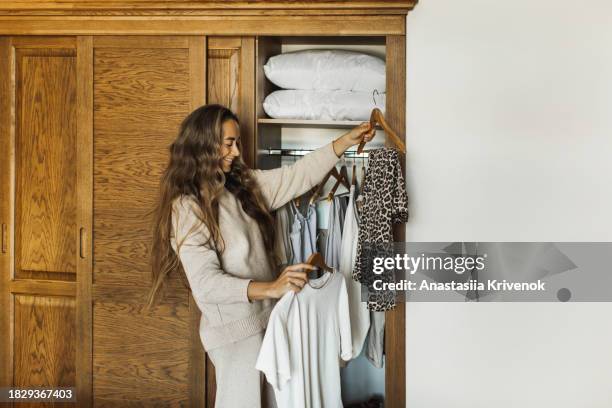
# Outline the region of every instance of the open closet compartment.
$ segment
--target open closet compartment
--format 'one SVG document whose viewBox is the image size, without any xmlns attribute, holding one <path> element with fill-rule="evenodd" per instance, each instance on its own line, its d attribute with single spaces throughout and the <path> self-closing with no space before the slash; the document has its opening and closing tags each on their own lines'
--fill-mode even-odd
<svg viewBox="0 0 612 408">
<path fill-rule="evenodd" d="M 299 150 L 310 150 L 322 146 L 324 141 L 329 141 L 367 120 L 322 120 L 287 118 L 280 119 L 272 118 L 266 113 L 263 106 L 265 98 L 272 93 L 282 89 L 267 78 L 264 72 L 264 66 L 271 57 L 281 54 L 306 50 L 345 50 L 358 52 L 374 56 L 384 60 L 386 56 L 386 36 L 258 36 L 256 40 L 256 145 L 257 154 L 256 167 L 264 169 L 274 168 L 282 165 L 282 157 L 277 154 L 270 154 L 272 150 L 288 149 Z M 376 138 L 367 148 L 375 148 L 383 145 L 385 139 L 383 130 L 378 129 Z"/>
<path fill-rule="evenodd" d="M 387 56 L 386 36 L 260 36 L 256 40 L 256 152 L 256 168 L 269 169 L 291 164 L 305 154 L 332 141 L 361 123 L 368 121 L 369 115 L 361 120 L 325 120 L 292 118 L 272 119 L 266 112 L 263 105 L 266 97 L 281 88 L 270 81 L 264 71 L 264 66 L 272 56 L 306 50 L 345 50 L 363 53 L 383 59 L 387 68 L 386 54 Z M 342 399 L 345 406 L 362 403 L 372 399 L 385 398 L 385 389 L 386 365 L 378 361 L 376 366 L 365 357 L 365 344 L 359 356 L 352 359 L 341 371 Z M 357 146 L 351 148 L 337 166 L 338 171 L 344 163 L 348 169 L 349 183 L 354 163 L 357 170 L 356 180 L 362 181 L 363 166 L 367 166 L 367 151 L 385 146 L 387 137 L 382 129 L 378 126 L 375 139 L 365 146 L 365 152 L 360 155 L 356 154 Z M 317 248 L 324 249 L 328 231 L 328 214 L 331 203 L 325 198 L 335 183 L 335 179 L 331 177 L 326 183 L 316 206 L 317 232 Z M 348 189 L 341 185 L 335 195 L 344 196 L 348 193 Z M 388 350 L 386 354 L 392 358 L 396 358 L 393 351 Z M 378 344 L 383 348 L 381 335 Z M 387 395 L 392 399 L 394 395 Z"/>
</svg>

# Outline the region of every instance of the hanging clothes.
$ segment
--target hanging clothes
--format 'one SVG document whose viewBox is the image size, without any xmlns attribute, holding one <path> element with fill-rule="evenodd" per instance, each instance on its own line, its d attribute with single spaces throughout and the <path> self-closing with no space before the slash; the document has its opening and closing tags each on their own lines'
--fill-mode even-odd
<svg viewBox="0 0 612 408">
<path fill-rule="evenodd" d="M 292 249 L 292 258 L 288 260 L 290 264 L 293 264 L 305 262 L 312 253 L 317 252 L 316 238 L 317 234 L 317 223 L 316 208 L 314 204 L 308 206 L 304 215 L 292 200 L 288 204 L 290 213 L 293 220 L 289 237 Z"/>
<path fill-rule="evenodd" d="M 325 263 L 332 268 L 337 269 L 340 267 L 341 251 L 341 245 L 343 233 L 342 230 L 345 217 L 346 206 L 346 197 L 334 196 L 329 205 L 327 234 L 325 242 L 325 247 L 323 253 Z"/>
<path fill-rule="evenodd" d="M 365 343 L 365 355 L 375 368 L 383 368 L 384 341 L 385 321 L 385 312 L 380 312 L 370 311 L 370 325 L 367 339 Z"/>
<path fill-rule="evenodd" d="M 343 233 L 346 211 L 347 211 L 349 198 L 347 193 L 343 193 L 343 194 L 335 196 L 336 199 L 337 197 L 337 203 L 339 206 L 339 213 L 338 211 L 340 224 L 341 234 Z"/>
<path fill-rule="evenodd" d="M 292 213 L 288 203 L 277 210 L 275 216 L 275 254 L 278 259 L 280 265 L 287 265 L 294 257 L 290 238 L 293 221 Z"/>
<path fill-rule="evenodd" d="M 392 227 L 394 223 L 406 222 L 408 218 L 408 200 L 397 149 L 383 148 L 369 152 L 369 162 L 362 193 L 363 201 L 359 214 L 360 222 L 356 261 L 353 271 L 353 278 L 366 286 L 369 290 L 368 303 L 368 309 L 375 311 L 386 311 L 395 308 L 395 291 L 377 291 L 373 289 L 373 281 L 379 279 L 386 283 L 390 283 L 394 281 L 393 271 L 388 271 L 376 276 L 366 265 L 368 252 L 375 250 L 371 245 L 393 243 Z M 387 256 L 392 256 L 387 249 Z M 379 251 L 376 247 L 377 257 Z M 368 257 L 372 258 L 371 252 Z"/>
<path fill-rule="evenodd" d="M 340 255 L 339 270 L 346 279 L 349 305 L 352 340 L 352 350 L 353 358 L 359 356 L 363 347 L 368 331 L 370 324 L 370 313 L 365 302 L 362 301 L 361 294 L 361 284 L 352 279 L 352 269 L 355 261 L 357 250 L 358 228 L 358 218 L 355 201 L 356 189 L 356 185 L 351 185 L 348 198 L 348 202 L 343 226 L 341 243 L 340 248 Z"/>
<path fill-rule="evenodd" d="M 299 293 L 289 292 L 278 301 L 271 314 L 255 368 L 263 372 L 274 390 L 278 408 L 342 408 L 339 359 L 347 361 L 351 358 L 351 333 L 348 302 L 345 280 L 342 274 L 325 272 L 320 278 L 310 280 Z"/>
</svg>

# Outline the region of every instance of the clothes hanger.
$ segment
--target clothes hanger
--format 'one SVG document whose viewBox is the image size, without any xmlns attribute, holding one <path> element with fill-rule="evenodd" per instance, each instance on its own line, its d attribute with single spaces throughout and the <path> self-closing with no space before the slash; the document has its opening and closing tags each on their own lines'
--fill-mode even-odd
<svg viewBox="0 0 612 408">
<path fill-rule="evenodd" d="M 342 184 L 347 188 L 345 189 L 350 190 L 350 187 L 348 174 L 348 170 L 346 166 L 347 165 L 343 165 L 340 172 L 343 179 Z"/>
<path fill-rule="evenodd" d="M 379 108 L 374 108 L 371 113 L 370 122 L 371 128 L 375 127 L 377 123 L 381 125 L 387 136 L 388 141 L 390 139 L 394 146 L 404 154 L 406 149 L 404 143 L 399 137 L 390 127 L 387 123 L 382 113 Z M 365 141 L 362 141 L 359 145 L 357 151 L 358 154 L 362 153 L 363 149 L 365 145 Z"/>
<path fill-rule="evenodd" d="M 331 176 L 332 176 L 337 179 L 337 180 L 341 178 L 341 176 L 338 172 L 338 171 L 334 166 L 327 174 L 318 186 L 314 193 L 311 197 L 309 201 L 309 205 L 312 205 L 318 198 L 321 194 L 325 185 Z"/>
<path fill-rule="evenodd" d="M 334 271 L 332 268 L 325 264 L 324 260 L 321 254 L 317 252 L 311 254 L 309 258 L 307 259 L 306 263 L 310 265 L 315 266 L 321 269 L 322 270 L 334 273 Z"/>
<path fill-rule="evenodd" d="M 330 191 L 327 197 L 327 200 L 330 201 L 332 200 L 339 185 L 342 184 L 348 189 L 346 190 L 350 190 L 350 186 L 348 182 L 348 175 L 346 165 L 341 166 L 340 175 L 340 179 L 338 179 L 333 187 Z"/>
<path fill-rule="evenodd" d="M 314 193 L 311 197 L 309 201 L 309 205 L 312 205 L 316 200 L 321 193 L 324 187 L 324 186 L 332 175 L 332 173 L 335 169 L 335 167 L 329 172 L 328 172 L 321 182 L 318 184 L 317 188 Z"/>
</svg>

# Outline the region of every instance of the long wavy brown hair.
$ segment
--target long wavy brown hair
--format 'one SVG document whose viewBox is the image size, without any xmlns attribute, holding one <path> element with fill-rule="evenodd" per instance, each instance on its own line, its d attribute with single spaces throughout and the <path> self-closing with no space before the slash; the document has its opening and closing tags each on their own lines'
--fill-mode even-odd
<svg viewBox="0 0 612 408">
<path fill-rule="evenodd" d="M 149 294 L 146 309 L 150 310 L 159 300 L 166 288 L 166 278 L 173 273 L 178 273 L 188 289 L 189 284 L 179 259 L 171 245 L 172 215 L 173 203 L 175 199 L 184 195 L 194 199 L 197 204 L 196 215 L 208 230 L 207 241 L 200 243 L 220 253 L 226 249 L 219 227 L 218 213 L 219 205 L 219 197 L 225 188 L 239 200 L 244 211 L 258 223 L 267 253 L 272 256 L 274 244 L 274 234 L 272 218 L 265 205 L 258 187 L 255 182 L 241 156 L 234 159 L 229 173 L 224 173 L 221 167 L 221 145 L 223 141 L 222 124 L 229 119 L 239 123 L 237 116 L 226 107 L 216 104 L 202 106 L 190 113 L 182 122 L 177 138 L 169 147 L 169 162 L 161 178 L 159 189 L 159 198 L 153 211 L 153 240 L 151 250 L 152 285 Z M 236 142 L 241 153 L 240 137 Z M 177 242 L 177 253 L 180 249 L 182 242 Z"/>
</svg>

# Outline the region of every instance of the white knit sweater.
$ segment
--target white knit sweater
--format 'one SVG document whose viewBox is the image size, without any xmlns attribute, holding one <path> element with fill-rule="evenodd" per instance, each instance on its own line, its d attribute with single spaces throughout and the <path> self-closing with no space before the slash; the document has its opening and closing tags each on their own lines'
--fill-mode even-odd
<svg viewBox="0 0 612 408">
<path fill-rule="evenodd" d="M 184 240 L 178 255 L 185 271 L 195 300 L 202 313 L 200 325 L 200 336 L 206 351 L 246 338 L 265 329 L 274 300 L 270 299 L 249 302 L 247 295 L 247 287 L 250 281 L 273 281 L 277 273 L 266 254 L 261 234 L 257 222 L 243 211 L 241 203 L 226 189 L 219 199 L 219 228 L 225 244 L 225 250 L 219 258 L 216 252 L 199 244 L 208 236 L 208 230 L 196 217 L 197 205 L 193 197 L 184 195 L 173 200 L 173 226 L 171 245 L 176 253 L 176 243 Z M 269 170 L 252 170 L 270 211 L 277 209 L 290 200 L 301 195 L 318 183 L 339 159 L 334 152 L 333 145 L 329 143 L 305 156 L 291 165 Z"/>
</svg>

